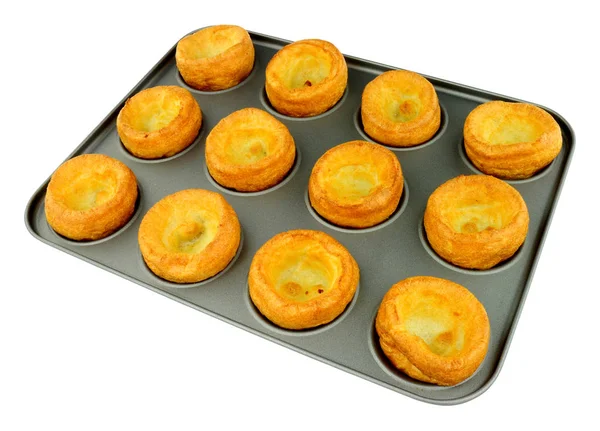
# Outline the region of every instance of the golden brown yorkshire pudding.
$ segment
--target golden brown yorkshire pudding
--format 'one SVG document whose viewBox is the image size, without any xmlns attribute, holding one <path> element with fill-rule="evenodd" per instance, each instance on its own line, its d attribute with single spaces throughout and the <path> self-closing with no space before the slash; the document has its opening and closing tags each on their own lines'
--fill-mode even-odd
<svg viewBox="0 0 600 431">
<path fill-rule="evenodd" d="M 138 234 L 138 241 L 143 258 L 150 270 L 161 278 L 178 283 L 192 283 L 202 281 L 215 275 L 224 269 L 234 257 L 240 244 L 241 229 L 237 216 L 234 210 L 220 194 L 202 189 L 186 189 L 167 196 L 156 203 L 146 214 L 141 223 Z"/>
<path fill-rule="evenodd" d="M 426 276 L 406 278 L 392 286 L 381 302 L 376 319 L 376 329 L 382 350 L 394 366 L 415 379 L 444 386 L 451 386 L 461 383 L 474 373 L 485 358 L 488 348 L 490 333 L 490 326 L 486 310 L 474 295 L 462 286 L 448 280 Z"/>
<path fill-rule="evenodd" d="M 424 224 L 428 241 L 437 254 L 446 260 L 460 267 L 474 269 L 488 269 L 512 256 L 524 242 L 528 230 L 529 218 L 527 206 L 519 192 L 508 184 L 492 176 L 480 175 L 454 177 L 437 188 L 429 198 L 424 215 Z"/>
<path fill-rule="evenodd" d="M 136 177 L 125 164 L 108 156 L 100 154 L 85 154 L 73 158 L 65 162 L 54 172 L 48 185 L 45 200 L 45 212 L 48 223 L 59 234 L 74 240 L 96 240 L 106 237 L 127 223 L 133 214 L 138 193 Z"/>
<path fill-rule="evenodd" d="M 344 227 L 363 228 L 373 226 L 387 219 L 397 208 L 403 189 L 404 182 L 400 164 L 393 152 L 379 145 L 364 141 L 357 140 L 341 144 L 328 150 L 315 164 L 310 177 L 308 190 L 311 206 L 323 217 L 333 223 Z"/>
<path fill-rule="evenodd" d="M 268 98 L 272 106 L 280 113 L 294 117 L 308 117 L 320 114 L 328 110 L 336 104 L 342 96 L 346 87 L 348 75 L 347 65 L 343 56 L 337 48 L 329 42 L 315 39 L 308 39 L 295 42 L 286 46 L 276 53 L 267 66 L 265 87 Z"/>
<path fill-rule="evenodd" d="M 522 179 L 530 177 L 553 161 L 560 152 L 562 145 L 562 136 L 560 127 L 551 115 L 542 109 L 528 103 L 514 103 L 499 101 L 491 101 L 478 106 L 467 116 L 464 126 L 464 144 L 467 155 L 476 167 L 483 172 L 504 179 Z"/>
<path fill-rule="evenodd" d="M 250 298 L 263 315 L 278 326 L 289 329 L 305 329 L 328 323 L 341 314 L 353 297 L 359 281 L 359 269 L 357 263 L 345 247 L 329 235 L 319 231 L 305 230 L 294 230 L 278 234 L 265 243 L 256 253 L 251 264 L 248 278 Z"/>
<path fill-rule="evenodd" d="M 255 108 L 245 108 L 231 114 L 220 121 L 212 130 L 206 139 L 205 154 L 207 167 L 211 176 L 222 186 L 245 192 L 252 192 L 266 189 L 279 183 L 288 173 L 293 165 L 296 153 L 294 140 L 286 126 L 266 112 Z"/>
<path fill-rule="evenodd" d="M 171 156 L 178 153 L 192 144 L 198 134 L 202 121 L 202 114 L 199 106 L 195 99 L 188 90 L 177 86 L 158 86 L 143 90 L 126 101 L 117 118 L 117 130 L 123 144 L 127 150 L 135 156 L 145 159 L 156 159 Z"/>
<path fill-rule="evenodd" d="M 407 147 L 421 144 L 433 137 L 439 128 L 441 119 L 441 112 L 437 94 L 432 84 L 424 77 L 416 73 L 403 70 L 395 70 L 385 72 L 367 84 L 363 92 L 361 106 L 361 116 L 364 130 L 372 138 L 381 143 L 397 147 Z"/>
<path fill-rule="evenodd" d="M 239 26 L 229 25 L 219 25 L 205 28 L 183 38 L 177 44 L 175 57 L 177 66 L 185 82 L 192 87 L 199 90 L 210 91 L 223 90 L 237 85 L 249 75 L 253 68 L 255 52 L 253 44 L 248 32 Z"/>
</svg>

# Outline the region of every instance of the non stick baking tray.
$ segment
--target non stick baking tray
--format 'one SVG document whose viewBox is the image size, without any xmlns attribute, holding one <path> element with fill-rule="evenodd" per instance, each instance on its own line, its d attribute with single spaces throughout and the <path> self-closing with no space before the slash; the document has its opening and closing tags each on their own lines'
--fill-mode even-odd
<svg viewBox="0 0 600 431">
<path fill-rule="evenodd" d="M 365 85 L 381 73 L 395 68 L 347 56 L 348 86 L 341 100 L 329 111 L 316 117 L 300 119 L 279 115 L 269 104 L 264 89 L 265 69 L 272 56 L 289 41 L 250 32 L 256 52 L 255 66 L 249 77 L 235 88 L 207 93 L 195 90 L 185 84 L 176 67 L 174 46 L 125 97 L 68 158 L 85 153 L 102 153 L 121 160 L 133 170 L 138 180 L 140 194 L 134 216 L 126 226 L 108 238 L 89 242 L 74 242 L 59 236 L 47 224 L 44 212 L 44 198 L 49 179 L 40 186 L 27 205 L 24 222 L 32 235 L 43 242 L 175 300 L 299 352 L 411 397 L 436 404 L 456 404 L 470 400 L 484 392 L 498 375 L 509 348 L 574 149 L 575 139 L 570 125 L 558 114 L 546 108 L 561 126 L 564 147 L 551 165 L 530 179 L 509 182 L 523 195 L 531 215 L 528 237 L 514 257 L 490 270 L 474 271 L 457 268 L 440 259 L 430 248 L 423 231 L 423 215 L 428 197 L 443 182 L 461 174 L 479 173 L 468 160 L 463 150 L 462 133 L 465 118 L 477 105 L 491 100 L 520 101 L 512 98 L 426 76 L 435 86 L 442 109 L 442 121 L 438 133 L 427 143 L 408 149 L 392 149 L 400 160 L 405 178 L 405 190 L 397 211 L 381 225 L 363 230 L 344 229 L 328 224 L 311 209 L 307 197 L 308 179 L 314 163 L 329 148 L 350 140 L 361 139 L 372 140 L 363 132 L 360 117 L 360 100 Z M 467 287 L 485 306 L 490 319 L 491 336 L 488 354 L 477 372 L 467 381 L 452 387 L 442 387 L 413 380 L 395 369 L 381 351 L 374 328 L 376 311 L 386 291 L 397 281 L 416 275 L 428 275 L 446 278 Z M 291 229 L 313 229 L 325 231 L 345 245 L 358 262 L 361 272 L 358 292 L 343 314 L 331 323 L 311 330 L 293 331 L 280 329 L 261 316 L 250 300 L 247 285 L 247 276 L 252 257 L 259 247 L 276 234 Z M 164 196 L 186 188 L 201 188 L 221 192 L 236 211 L 242 226 L 243 238 L 236 258 L 225 270 L 207 281 L 183 287 L 157 278 L 146 267 L 138 247 L 137 232 L 142 217 L 150 207 Z M 222 188 L 210 178 L 204 161 L 204 144 L 207 135 L 220 119 L 243 107 L 257 107 L 268 111 L 287 125 L 296 142 L 297 156 L 293 169 L 281 184 L 266 191 L 255 193 L 239 193 Z M 178 155 L 157 161 L 144 161 L 131 156 L 120 142 L 116 129 L 116 118 L 126 99 L 146 88 L 158 85 L 178 85 L 190 90 L 200 105 L 203 113 L 203 126 L 193 145 Z"/>
</svg>

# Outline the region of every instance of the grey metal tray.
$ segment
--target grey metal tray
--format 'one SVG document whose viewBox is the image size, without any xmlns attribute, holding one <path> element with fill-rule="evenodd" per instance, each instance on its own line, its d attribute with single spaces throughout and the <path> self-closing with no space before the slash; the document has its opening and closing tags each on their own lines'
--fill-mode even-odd
<svg viewBox="0 0 600 431">
<path fill-rule="evenodd" d="M 549 110 L 562 128 L 564 142 L 562 151 L 551 165 L 533 178 L 522 181 L 509 181 L 524 197 L 530 211 L 530 230 L 525 243 L 513 258 L 490 271 L 470 271 L 456 268 L 440 259 L 431 251 L 423 234 L 422 219 L 427 199 L 437 186 L 456 175 L 477 173 L 465 156 L 462 144 L 462 127 L 467 114 L 479 104 L 491 100 L 518 100 L 426 76 L 436 88 L 442 108 L 442 125 L 432 141 L 411 149 L 394 149 L 402 165 L 406 186 L 399 208 L 392 217 L 381 225 L 365 230 L 348 230 L 329 225 L 315 214 L 307 203 L 307 185 L 312 166 L 326 150 L 340 143 L 356 139 L 369 139 L 361 129 L 359 107 L 364 86 L 382 72 L 394 68 L 346 56 L 349 72 L 348 87 L 340 102 L 325 114 L 308 119 L 295 119 L 280 115 L 270 107 L 264 92 L 265 68 L 270 59 L 287 41 L 250 32 L 256 51 L 255 65 L 250 77 L 232 89 L 209 93 L 190 89 L 182 80 L 176 67 L 174 46 L 129 93 L 68 158 L 85 153 L 104 153 L 125 162 L 136 174 L 141 192 L 136 213 L 126 227 L 109 237 L 99 241 L 79 243 L 60 238 L 47 224 L 44 212 L 44 198 L 48 180 L 34 193 L 26 208 L 25 221 L 30 233 L 43 242 L 173 299 L 292 349 L 416 399 L 438 404 L 456 404 L 470 400 L 484 392 L 495 380 L 505 359 L 573 152 L 575 140 L 571 127 L 561 116 Z M 490 318 L 491 338 L 487 357 L 477 372 L 467 381 L 453 387 L 441 387 L 416 381 L 395 370 L 380 349 L 374 327 L 375 314 L 385 292 L 397 281 L 413 275 L 429 275 L 446 278 L 463 285 L 473 292 L 484 305 Z M 250 301 L 247 291 L 247 274 L 253 255 L 262 244 L 279 232 L 299 228 L 322 230 L 336 238 L 347 247 L 359 264 L 361 272 L 360 285 L 354 299 L 342 315 L 331 323 L 315 329 L 294 332 L 278 328 L 263 318 Z M 150 272 L 142 260 L 137 241 L 137 231 L 143 214 L 165 195 L 187 188 L 203 188 L 221 192 L 236 211 L 242 225 L 243 239 L 237 258 L 221 273 L 212 279 L 186 288 L 159 279 Z M 280 185 L 265 192 L 243 194 L 224 190 L 209 177 L 204 160 L 204 144 L 206 136 L 219 120 L 234 111 L 251 106 L 267 110 L 285 123 L 296 140 L 298 155 L 294 169 Z M 199 136 L 190 148 L 171 158 L 158 161 L 144 161 L 129 155 L 120 142 L 116 129 L 116 118 L 126 99 L 145 88 L 158 85 L 179 85 L 189 89 L 199 102 L 203 113 L 203 125 Z"/>
</svg>

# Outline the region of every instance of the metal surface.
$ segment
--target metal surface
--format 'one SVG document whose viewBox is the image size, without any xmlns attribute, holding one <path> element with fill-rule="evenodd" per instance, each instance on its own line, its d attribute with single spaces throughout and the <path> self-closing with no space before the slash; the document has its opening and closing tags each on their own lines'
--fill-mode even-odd
<svg viewBox="0 0 600 431">
<path fill-rule="evenodd" d="M 141 193 L 138 211 L 128 225 L 107 239 L 86 243 L 68 241 L 54 233 L 46 222 L 43 205 L 47 181 L 34 193 L 27 207 L 25 217 L 27 227 L 34 236 L 46 243 L 173 299 L 302 353 L 419 400 L 440 404 L 456 404 L 470 400 L 485 391 L 497 377 L 509 347 L 574 148 L 574 135 L 568 123 L 551 110 L 563 132 L 563 149 L 555 161 L 541 173 L 526 181 L 508 181 L 523 195 L 530 213 L 530 229 L 526 241 L 515 257 L 489 271 L 469 271 L 456 268 L 438 258 L 429 248 L 422 232 L 422 220 L 427 198 L 443 182 L 458 175 L 476 173 L 462 150 L 462 127 L 467 114 L 479 104 L 489 100 L 518 100 L 429 77 L 438 94 L 443 113 L 441 129 L 430 142 L 414 148 L 394 150 L 401 163 L 407 187 L 399 209 L 390 220 L 375 228 L 353 231 L 330 226 L 310 210 L 306 198 L 308 180 L 313 164 L 328 149 L 345 141 L 368 138 L 361 129 L 359 109 L 363 87 L 379 74 L 393 68 L 346 56 L 349 70 L 348 88 L 341 101 L 327 113 L 308 119 L 293 119 L 278 114 L 270 107 L 264 93 L 264 71 L 269 60 L 287 41 L 251 33 L 256 49 L 255 69 L 246 80 L 232 89 L 210 93 L 189 89 L 181 79 L 176 67 L 173 47 L 68 158 L 85 153 L 103 153 L 125 162 L 136 173 Z M 418 382 L 395 370 L 380 350 L 374 328 L 374 317 L 383 295 L 397 281 L 413 275 L 429 275 L 446 278 L 467 287 L 484 305 L 490 318 L 491 338 L 487 357 L 474 376 L 462 384 L 447 388 Z M 360 286 L 353 301 L 337 320 L 317 329 L 293 332 L 278 328 L 263 318 L 250 301 L 247 291 L 247 274 L 253 255 L 262 244 L 279 232 L 297 228 L 322 230 L 336 238 L 347 247 L 359 264 L 361 272 Z M 137 242 L 137 231 L 142 217 L 151 206 L 166 195 L 187 188 L 202 188 L 221 192 L 237 212 L 243 231 L 243 241 L 236 260 L 215 278 L 184 289 L 157 278 L 144 265 Z M 300 153 L 293 171 L 279 186 L 264 192 L 245 194 L 226 191 L 209 178 L 204 161 L 204 142 L 208 133 L 220 119 L 239 109 L 250 106 L 268 110 L 288 126 Z M 157 85 L 178 85 L 188 88 L 199 102 L 203 113 L 203 125 L 199 136 L 189 149 L 171 158 L 152 162 L 140 160 L 128 154 L 118 139 L 115 120 L 126 99 L 145 88 Z"/>
</svg>

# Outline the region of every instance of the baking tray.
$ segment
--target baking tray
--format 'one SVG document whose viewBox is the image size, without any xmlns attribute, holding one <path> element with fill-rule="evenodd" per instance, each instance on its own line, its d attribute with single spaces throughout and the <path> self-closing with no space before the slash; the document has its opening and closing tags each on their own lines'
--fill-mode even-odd
<svg viewBox="0 0 600 431">
<path fill-rule="evenodd" d="M 271 57 L 289 41 L 250 32 L 256 53 L 254 69 L 247 79 L 234 88 L 210 93 L 192 89 L 184 83 L 176 67 L 174 46 L 125 97 L 68 158 L 87 153 L 103 153 L 123 161 L 133 170 L 138 180 L 140 195 L 134 217 L 123 229 L 103 240 L 77 243 L 58 236 L 47 224 L 44 212 L 44 196 L 49 179 L 34 193 L 26 208 L 25 223 L 32 235 L 43 242 L 175 300 L 299 352 L 416 399 L 437 404 L 456 404 L 470 400 L 484 392 L 498 375 L 509 348 L 573 152 L 575 140 L 571 127 L 561 116 L 548 109 L 563 130 L 563 148 L 553 164 L 529 180 L 509 181 L 522 194 L 530 212 L 530 226 L 526 241 L 513 258 L 488 271 L 473 271 L 456 268 L 437 257 L 428 245 L 423 232 L 423 215 L 428 197 L 443 182 L 458 175 L 478 173 L 465 156 L 462 140 L 463 123 L 469 112 L 479 104 L 492 100 L 521 101 L 511 98 L 427 76 L 436 89 L 442 109 L 442 120 L 439 132 L 428 143 L 409 149 L 392 149 L 400 160 L 405 178 L 405 189 L 399 208 L 385 223 L 369 229 L 351 230 L 329 225 L 311 210 L 307 197 L 307 184 L 313 164 L 327 149 L 349 140 L 366 139 L 360 120 L 360 102 L 364 86 L 381 73 L 395 68 L 347 56 L 348 86 L 342 98 L 330 111 L 312 118 L 296 119 L 280 115 L 270 107 L 264 91 L 265 69 Z M 441 387 L 416 381 L 396 370 L 382 353 L 374 327 L 376 311 L 384 294 L 397 281 L 416 275 L 428 275 L 446 278 L 467 287 L 485 306 L 490 320 L 491 336 L 488 354 L 479 369 L 470 379 L 455 387 Z M 299 228 L 323 230 L 345 245 L 358 262 L 361 272 L 358 292 L 342 315 L 329 324 L 311 330 L 293 331 L 280 329 L 262 317 L 250 301 L 247 286 L 247 275 L 253 255 L 262 244 L 279 232 Z M 185 288 L 162 280 L 153 275 L 143 262 L 137 241 L 137 232 L 142 217 L 150 207 L 164 196 L 186 188 L 201 188 L 221 192 L 236 211 L 242 226 L 243 239 L 235 259 L 224 271 L 211 279 Z M 243 107 L 255 107 L 267 110 L 286 124 L 295 140 L 298 152 L 293 169 L 283 182 L 270 190 L 256 193 L 236 193 L 220 187 L 209 177 L 204 160 L 205 137 L 221 118 Z M 192 146 L 174 157 L 157 161 L 144 161 L 131 156 L 121 144 L 116 129 L 116 118 L 126 99 L 145 88 L 158 85 L 178 85 L 189 89 L 200 104 L 203 114 L 203 124 L 199 135 Z"/>
</svg>

